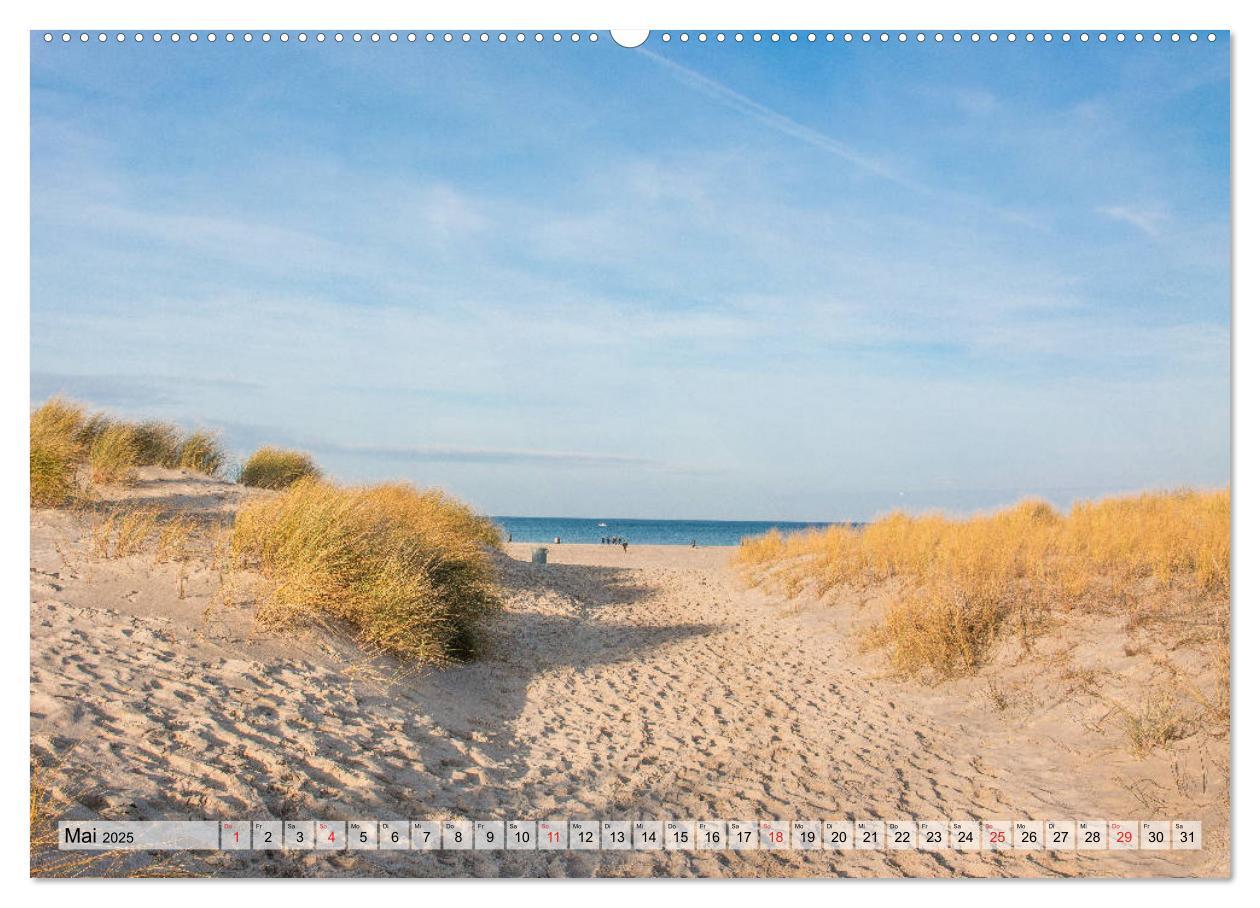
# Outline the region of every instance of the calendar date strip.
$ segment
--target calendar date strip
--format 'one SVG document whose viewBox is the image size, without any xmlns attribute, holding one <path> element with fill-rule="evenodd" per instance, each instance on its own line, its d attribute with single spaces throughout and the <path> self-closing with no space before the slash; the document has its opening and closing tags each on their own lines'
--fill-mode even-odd
<svg viewBox="0 0 1260 908">
<path fill-rule="evenodd" d="M 1199 850 L 1202 846 L 1202 822 L 1183 820 L 677 820 L 339 820 L 59 821 L 57 838 L 61 850 L 324 851 L 502 851 L 567 850 L 613 851 L 744 850 L 841 851 L 853 850 L 1058 851 L 1138 851 Z"/>
</svg>

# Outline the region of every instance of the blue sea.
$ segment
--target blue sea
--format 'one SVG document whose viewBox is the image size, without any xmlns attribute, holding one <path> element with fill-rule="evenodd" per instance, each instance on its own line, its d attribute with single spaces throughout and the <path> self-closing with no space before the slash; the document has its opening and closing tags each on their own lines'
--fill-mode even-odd
<svg viewBox="0 0 1260 908">
<path fill-rule="evenodd" d="M 658 545 L 690 545 L 693 541 L 699 546 L 736 546 L 744 538 L 763 534 L 774 527 L 785 533 L 810 528 L 821 528 L 832 524 L 785 521 L 730 521 L 585 518 L 506 517 L 491 517 L 516 542 L 553 543 L 558 536 L 562 543 L 599 543 L 603 538 L 618 537 L 631 544 Z"/>
</svg>

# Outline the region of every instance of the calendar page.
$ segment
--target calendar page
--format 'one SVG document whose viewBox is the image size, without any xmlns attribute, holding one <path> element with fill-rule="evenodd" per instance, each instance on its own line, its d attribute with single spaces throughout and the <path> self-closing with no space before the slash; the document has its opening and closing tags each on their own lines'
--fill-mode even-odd
<svg viewBox="0 0 1260 908">
<path fill-rule="evenodd" d="M 591 29 L 519 13 L 499 27 L 424 27 L 419 7 L 392 23 L 295 17 L 263 27 L 110 27 L 58 17 L 30 32 L 30 875 L 41 877 L 1226 878 L 1231 869 L 1231 32 L 1186 10 L 1172 28 L 915 28 L 845 28 L 841 9 L 781 28 L 768 5 L 763 28 Z"/>
</svg>

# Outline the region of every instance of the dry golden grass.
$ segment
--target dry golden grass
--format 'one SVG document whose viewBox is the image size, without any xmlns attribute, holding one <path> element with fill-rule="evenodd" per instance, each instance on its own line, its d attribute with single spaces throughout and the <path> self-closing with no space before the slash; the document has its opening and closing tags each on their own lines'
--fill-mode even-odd
<svg viewBox="0 0 1260 908">
<path fill-rule="evenodd" d="M 95 436 L 88 451 L 88 461 L 92 482 L 102 484 L 126 484 L 134 481 L 136 469 L 139 462 L 139 448 L 134 429 L 125 423 L 117 423 L 108 426 Z"/>
<path fill-rule="evenodd" d="M 86 421 L 86 412 L 83 406 L 59 397 L 53 397 L 31 413 L 30 422 L 31 434 L 43 437 L 57 437 L 66 440 L 82 451 L 86 449 L 79 435 Z"/>
<path fill-rule="evenodd" d="M 1230 586 L 1230 504 L 1228 491 L 1196 492 L 1183 491 L 1122 497 L 1079 503 L 1064 515 L 1042 501 L 1028 501 L 992 514 L 963 519 L 895 513 L 861 528 L 839 526 L 784 536 L 775 532 L 743 542 L 735 560 L 748 583 L 772 585 L 792 597 L 808 589 L 821 597 L 840 589 L 864 590 L 887 583 L 896 592 L 882 623 L 869 634 L 868 643 L 887 648 L 894 666 L 905 672 L 929 671 L 943 677 L 974 672 L 995 640 L 1013 629 L 1028 635 L 1044 609 L 1142 607 L 1148 591 L 1179 587 L 1227 604 Z"/>
<path fill-rule="evenodd" d="M 91 525 L 88 538 L 90 556 L 97 559 L 107 559 L 111 556 L 113 536 L 115 529 L 113 515 L 102 518 Z"/>
<path fill-rule="evenodd" d="M 65 504 L 74 498 L 77 488 L 76 482 L 77 460 L 74 449 L 54 439 L 43 439 L 32 436 L 30 447 L 30 503 L 32 507 L 57 507 Z"/>
<path fill-rule="evenodd" d="M 103 559 L 128 557 L 143 552 L 152 540 L 158 540 L 158 560 L 167 560 L 166 556 L 173 552 L 176 545 L 185 545 L 192 527 L 186 519 L 177 517 L 164 524 L 160 524 L 160 511 L 151 507 L 123 507 L 108 513 L 92 527 L 89 546 L 92 556 Z M 177 528 L 170 533 L 164 552 L 162 544 L 162 537 L 172 525 Z"/>
<path fill-rule="evenodd" d="M 240 474 L 239 481 L 242 485 L 273 490 L 280 490 L 286 488 L 302 478 L 319 478 L 320 472 L 310 455 L 304 453 L 272 447 L 263 447 L 254 452 L 247 460 Z"/>
<path fill-rule="evenodd" d="M 125 557 L 140 553 L 146 546 L 157 530 L 158 514 L 155 509 L 143 508 L 135 508 L 124 512 L 116 518 L 114 548 L 114 557 Z"/>
<path fill-rule="evenodd" d="M 1069 552 L 1080 565 L 1128 579 L 1151 577 L 1164 586 L 1179 578 L 1191 579 L 1200 589 L 1228 594 L 1230 582 L 1230 499 L 1227 490 L 1209 493 L 1181 492 L 1106 499 L 1074 505 L 1067 518 Z"/>
<path fill-rule="evenodd" d="M 216 476 L 226 461 L 226 456 L 216 435 L 205 431 L 196 431 L 185 436 L 179 445 L 177 463 L 179 467 L 210 476 Z"/>
<path fill-rule="evenodd" d="M 167 467 L 175 467 L 179 465 L 181 434 L 178 428 L 172 424 L 159 421 L 146 421 L 133 426 L 134 438 L 137 449 L 137 462 L 141 465 L 155 465 Z"/>
<path fill-rule="evenodd" d="M 77 467 L 85 451 L 78 436 L 84 421 L 84 409 L 60 398 L 53 398 L 30 414 L 30 502 L 32 507 L 55 507 L 64 505 L 74 499 L 78 490 L 76 480 Z"/>
<path fill-rule="evenodd" d="M 84 452 L 89 451 L 95 439 L 108 428 L 115 424 L 115 420 L 103 413 L 85 413 L 81 423 L 75 433 L 75 439 Z M 78 406 L 74 404 L 70 406 Z"/>
<path fill-rule="evenodd" d="M 159 562 L 184 560 L 188 557 L 193 534 L 196 528 L 195 522 L 187 517 L 176 516 L 158 524 L 155 560 Z"/>
<path fill-rule="evenodd" d="M 476 655 L 483 619 L 499 605 L 487 547 L 499 544 L 498 529 L 460 503 L 439 492 L 421 492 L 402 484 L 344 488 L 311 478 L 300 480 L 273 498 L 249 503 L 238 513 L 231 543 L 235 562 L 257 567 L 271 583 L 257 615 L 261 622 L 277 626 L 332 620 L 346 624 L 369 653 L 388 653 L 419 662 L 439 664 Z"/>
<path fill-rule="evenodd" d="M 226 456 L 216 436 L 203 430 L 182 435 L 178 428 L 168 423 L 153 421 L 131 423 L 113 419 L 101 412 L 90 413 L 79 404 L 55 396 L 31 412 L 30 423 L 30 497 L 32 507 L 60 507 L 78 500 L 83 492 L 77 481 L 79 467 L 87 463 L 92 483 L 129 483 L 137 466 L 154 465 L 180 467 L 213 476 L 223 468 Z"/>
<path fill-rule="evenodd" d="M 1156 691 L 1145 696 L 1135 711 L 1121 708 L 1125 721 L 1125 728 L 1131 752 L 1140 757 L 1154 749 L 1165 746 L 1187 734 L 1186 718 L 1179 708 L 1177 700 L 1166 691 Z"/>
</svg>

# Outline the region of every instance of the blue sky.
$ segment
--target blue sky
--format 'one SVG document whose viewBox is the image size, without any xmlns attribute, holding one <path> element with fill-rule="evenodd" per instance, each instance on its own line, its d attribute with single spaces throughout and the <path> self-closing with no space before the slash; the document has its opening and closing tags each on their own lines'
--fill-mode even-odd
<svg viewBox="0 0 1260 908">
<path fill-rule="evenodd" d="M 339 480 L 405 479 L 446 488 L 491 514 L 860 520 L 895 507 L 968 511 L 1038 494 L 1058 503 L 1129 489 L 1227 484 L 1230 470 L 1229 42 L 928 45 L 650 42 L 636 50 L 597 44 L 128 44 L 32 43 L 32 400 L 60 391 L 121 413 L 220 428 L 236 453 L 266 442 L 306 447 Z"/>
</svg>

